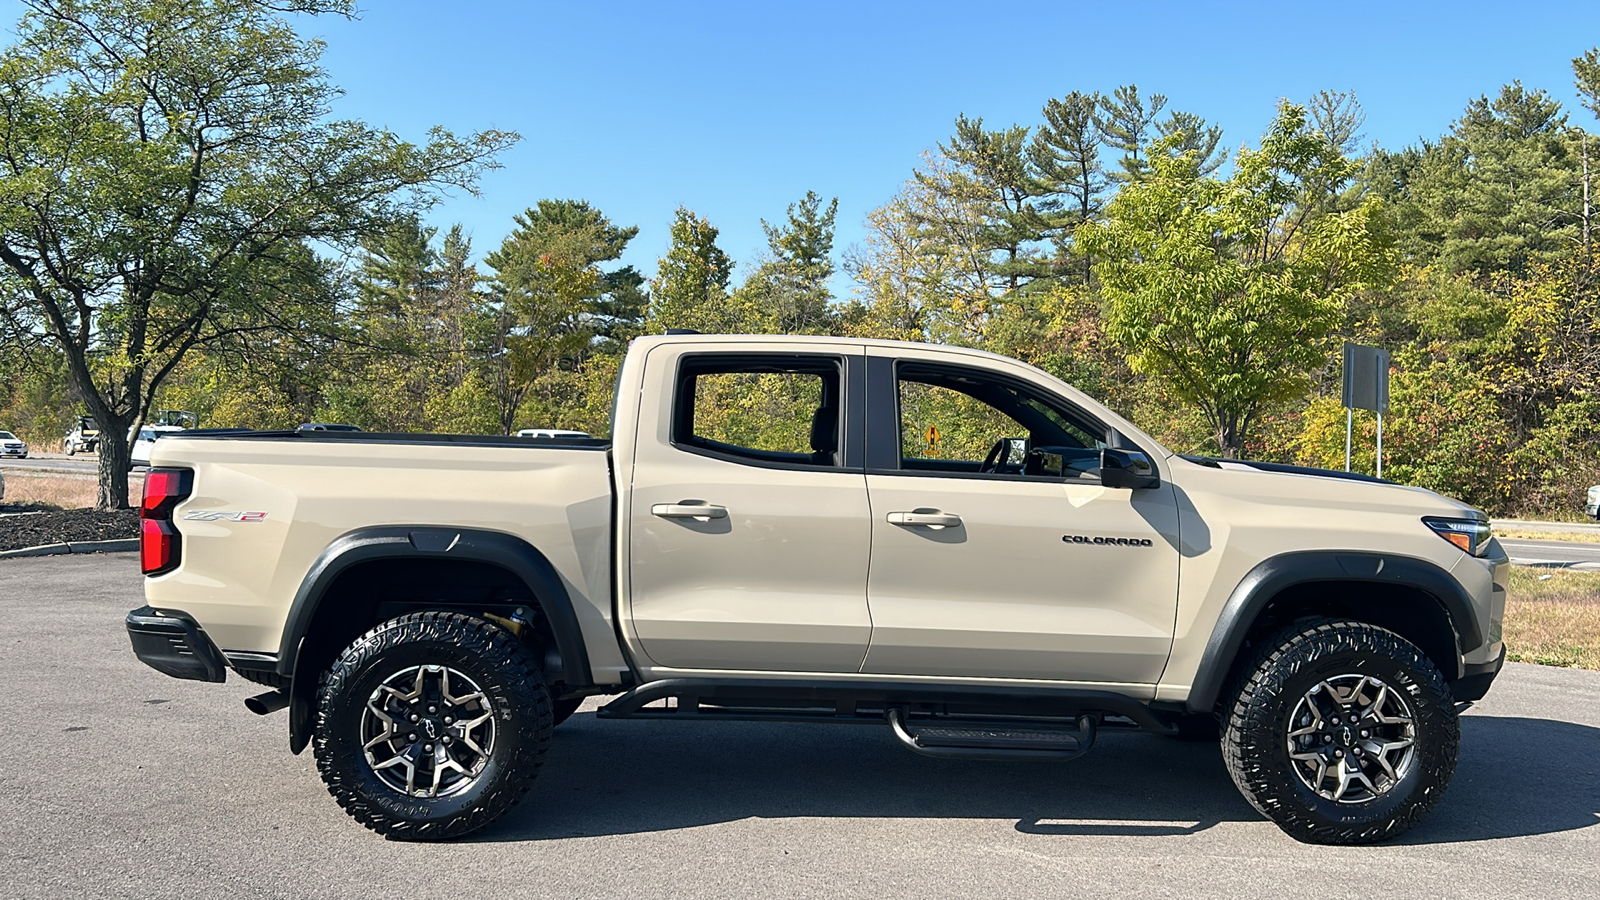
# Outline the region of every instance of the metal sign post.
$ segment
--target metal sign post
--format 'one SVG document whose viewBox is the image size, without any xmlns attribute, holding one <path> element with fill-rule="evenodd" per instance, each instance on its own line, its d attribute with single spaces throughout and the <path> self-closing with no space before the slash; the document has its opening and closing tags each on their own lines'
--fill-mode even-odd
<svg viewBox="0 0 1600 900">
<path fill-rule="evenodd" d="M 1382 469 L 1382 436 L 1383 416 L 1387 409 L 1389 397 L 1388 381 L 1390 354 L 1387 350 L 1345 342 L 1343 350 L 1343 404 L 1347 410 L 1346 471 L 1351 471 L 1351 460 L 1353 425 L 1353 410 L 1359 408 L 1373 411 L 1377 417 L 1376 473 L 1381 479 Z"/>
</svg>

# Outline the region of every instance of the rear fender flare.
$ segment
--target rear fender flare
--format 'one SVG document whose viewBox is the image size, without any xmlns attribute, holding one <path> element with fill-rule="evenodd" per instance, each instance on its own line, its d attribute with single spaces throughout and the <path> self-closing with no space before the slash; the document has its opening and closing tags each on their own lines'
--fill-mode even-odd
<svg viewBox="0 0 1600 900">
<path fill-rule="evenodd" d="M 299 753 L 308 741 L 313 727 L 315 696 L 319 673 L 302 664 L 299 651 L 330 587 L 352 566 L 374 560 L 432 558 L 489 563 L 508 570 L 527 586 L 552 632 L 569 686 L 587 685 L 593 677 L 573 602 L 560 576 L 544 554 L 520 537 L 499 532 L 420 525 L 416 526 L 387 526 L 359 529 L 340 536 L 325 549 L 306 574 L 290 606 L 280 640 L 277 672 L 293 676 L 290 722 L 292 752 Z"/>
</svg>

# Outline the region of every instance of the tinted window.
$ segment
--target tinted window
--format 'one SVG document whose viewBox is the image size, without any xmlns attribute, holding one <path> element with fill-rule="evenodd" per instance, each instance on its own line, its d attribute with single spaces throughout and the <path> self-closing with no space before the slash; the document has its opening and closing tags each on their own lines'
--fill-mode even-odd
<svg viewBox="0 0 1600 900">
<path fill-rule="evenodd" d="M 1005 378 L 971 369 L 903 364 L 897 368 L 902 469 L 1009 477 L 1035 476 L 1097 481 L 1099 475 L 1099 451 L 1107 445 L 1105 428 L 1063 402 Z"/>
<path fill-rule="evenodd" d="M 763 462 L 816 466 L 837 466 L 839 457 L 840 377 L 837 361 L 824 357 L 711 357 L 685 359 L 679 379 L 675 402 L 674 441 L 687 447 Z"/>
</svg>

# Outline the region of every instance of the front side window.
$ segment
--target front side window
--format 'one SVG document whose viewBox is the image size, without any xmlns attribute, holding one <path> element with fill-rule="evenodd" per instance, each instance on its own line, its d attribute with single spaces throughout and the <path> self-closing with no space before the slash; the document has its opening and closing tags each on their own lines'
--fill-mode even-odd
<svg viewBox="0 0 1600 900">
<path fill-rule="evenodd" d="M 902 470 L 1005 477 L 1039 476 L 1089 481 L 1099 480 L 1100 451 L 1107 445 L 1105 428 L 1054 397 L 1047 397 L 1013 381 L 976 370 L 901 363 L 897 376 Z"/>
<path fill-rule="evenodd" d="M 840 464 L 840 375 L 838 361 L 827 357 L 711 357 L 687 358 L 680 369 L 674 411 L 674 442 L 685 449 L 765 464 L 830 467 Z"/>
</svg>

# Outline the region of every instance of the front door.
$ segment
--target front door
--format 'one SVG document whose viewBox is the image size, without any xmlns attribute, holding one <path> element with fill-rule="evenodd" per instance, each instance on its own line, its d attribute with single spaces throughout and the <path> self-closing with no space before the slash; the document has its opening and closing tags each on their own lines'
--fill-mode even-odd
<svg viewBox="0 0 1600 900">
<path fill-rule="evenodd" d="M 683 353 L 670 345 L 653 349 L 646 371 L 672 371 L 656 395 L 672 399 L 641 414 L 640 432 L 666 439 L 640 440 L 633 470 L 629 539 L 631 625 L 651 663 L 664 668 L 804 672 L 856 672 L 863 661 L 871 631 L 865 596 L 871 528 L 858 436 L 847 427 L 846 369 L 859 370 L 861 355 L 818 353 Z"/>
<path fill-rule="evenodd" d="M 873 515 L 873 548 L 867 596 L 875 629 L 862 672 L 889 675 L 963 676 L 1145 685 L 1157 682 L 1170 652 L 1175 616 L 1179 558 L 1177 513 L 1171 486 L 1134 491 L 1099 484 L 1098 451 L 1114 438 L 1109 429 L 1064 399 L 1041 391 L 1013 373 L 940 363 L 873 359 L 871 374 L 893 388 L 874 382 L 874 413 L 893 408 L 898 427 L 873 429 L 868 440 L 898 444 L 886 454 L 882 446 L 869 447 L 868 493 Z"/>
</svg>

